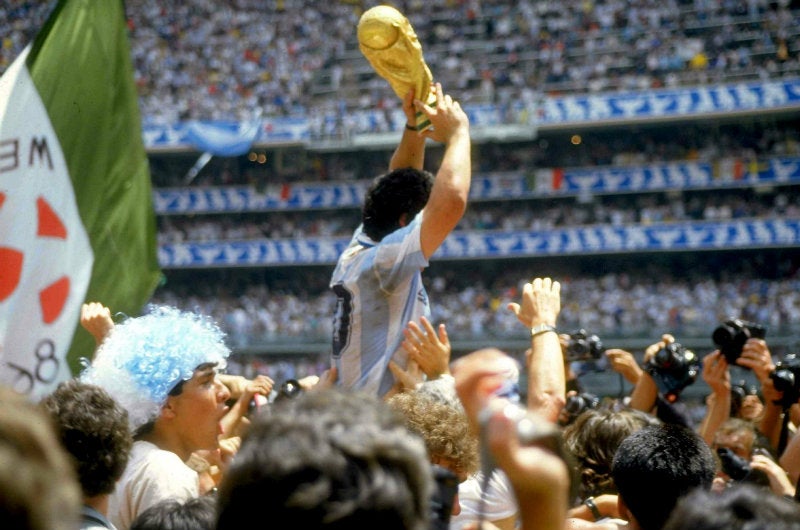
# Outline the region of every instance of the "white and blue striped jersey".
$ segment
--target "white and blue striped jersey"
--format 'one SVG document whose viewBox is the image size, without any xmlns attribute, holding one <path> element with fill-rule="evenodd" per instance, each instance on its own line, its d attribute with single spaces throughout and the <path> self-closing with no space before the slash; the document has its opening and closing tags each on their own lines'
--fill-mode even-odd
<svg viewBox="0 0 800 530">
<path fill-rule="evenodd" d="M 421 270 L 429 264 L 420 248 L 421 212 L 407 225 L 387 235 L 379 242 L 372 241 L 359 226 L 347 248 L 340 257 L 331 279 L 330 286 L 337 298 L 333 327 L 332 359 L 338 371 L 339 385 L 383 396 L 394 385 L 394 378 L 387 365 L 392 359 L 402 367 L 406 368 L 407 356 L 401 345 L 404 338 L 403 331 L 409 321 L 418 322 L 421 316 L 430 317 L 429 299 L 422 282 Z"/>
</svg>

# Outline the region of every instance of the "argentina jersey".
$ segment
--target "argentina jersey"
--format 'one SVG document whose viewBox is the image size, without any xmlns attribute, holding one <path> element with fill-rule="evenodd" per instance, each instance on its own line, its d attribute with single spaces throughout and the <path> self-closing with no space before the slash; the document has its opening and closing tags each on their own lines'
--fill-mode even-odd
<svg viewBox="0 0 800 530">
<path fill-rule="evenodd" d="M 392 386 L 395 380 L 388 368 L 389 361 L 393 359 L 403 368 L 407 363 L 407 355 L 400 345 L 404 339 L 403 330 L 409 321 L 418 321 L 421 316 L 430 317 L 429 301 L 422 281 L 421 270 L 428 265 L 420 246 L 421 215 L 417 215 L 410 224 L 393 232 L 377 243 L 357 229 L 348 247 L 342 254 L 332 276 L 330 287 L 336 296 L 336 306 L 333 325 L 332 360 L 338 371 L 339 385 L 383 396 Z"/>
</svg>

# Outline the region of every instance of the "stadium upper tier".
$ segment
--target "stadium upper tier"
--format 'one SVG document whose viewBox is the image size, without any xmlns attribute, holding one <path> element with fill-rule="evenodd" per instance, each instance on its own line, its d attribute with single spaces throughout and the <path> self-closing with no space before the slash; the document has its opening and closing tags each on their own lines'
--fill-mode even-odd
<svg viewBox="0 0 800 530">
<path fill-rule="evenodd" d="M 685 87 L 732 86 L 726 93 L 672 100 L 671 105 L 713 105 L 718 112 L 731 111 L 730 103 L 746 96 L 736 84 L 796 78 L 800 73 L 800 9 L 796 2 L 673 0 L 609 1 L 594 3 L 578 1 L 455 2 L 440 0 L 424 2 L 404 2 L 399 6 L 413 23 L 433 75 L 473 111 L 473 119 L 537 127 L 577 119 L 588 121 L 625 117 L 632 109 L 642 113 L 642 100 L 608 96 L 602 104 L 556 96 L 572 95 L 640 93 Z M 302 118 L 310 139 L 346 136 L 353 133 L 393 130 L 399 102 L 384 80 L 375 75 L 357 47 L 355 30 L 361 10 L 377 2 L 336 2 L 236 0 L 222 4 L 208 0 L 166 3 L 153 0 L 126 1 L 136 82 L 139 88 L 142 113 L 146 124 L 174 125 L 193 120 L 231 120 L 242 123 L 266 117 L 261 129 L 267 134 L 274 125 L 269 119 Z M 32 38 L 54 3 L 22 0 L 0 7 L 0 74 Z M 648 116 L 658 116 L 658 99 L 650 98 Z"/>
</svg>

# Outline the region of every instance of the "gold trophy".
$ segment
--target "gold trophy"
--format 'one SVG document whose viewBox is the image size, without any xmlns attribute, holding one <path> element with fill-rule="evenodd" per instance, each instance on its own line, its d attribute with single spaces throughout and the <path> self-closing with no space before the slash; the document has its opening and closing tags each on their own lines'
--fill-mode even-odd
<svg viewBox="0 0 800 530">
<path fill-rule="evenodd" d="M 359 21 L 357 32 L 360 50 L 378 74 L 388 81 L 394 92 L 402 100 L 410 89 L 414 89 L 415 98 L 425 102 L 431 106 L 436 105 L 435 94 L 431 91 L 432 75 L 423 57 L 422 49 L 417 37 L 408 19 L 392 6 L 382 5 L 371 8 L 363 13 Z M 416 115 L 416 129 L 421 132 L 431 126 L 430 122 L 425 114 L 418 111 Z"/>
</svg>

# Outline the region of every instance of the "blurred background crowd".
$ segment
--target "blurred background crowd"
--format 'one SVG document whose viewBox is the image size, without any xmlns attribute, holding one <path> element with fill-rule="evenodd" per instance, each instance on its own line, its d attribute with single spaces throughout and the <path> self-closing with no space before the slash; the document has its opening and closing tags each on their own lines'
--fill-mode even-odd
<svg viewBox="0 0 800 530">
<path fill-rule="evenodd" d="M 577 0 L 547 1 L 412 0 L 394 3 L 410 18 L 434 76 L 465 105 L 491 104 L 505 110 L 508 122 L 520 122 L 513 112 L 534 110 L 544 96 L 648 90 L 794 78 L 800 75 L 800 4 L 790 0 Z M 401 103 L 358 51 L 354 28 L 367 3 L 355 1 L 243 0 L 166 3 L 153 0 L 127 0 L 126 5 L 135 76 L 144 122 L 168 124 L 194 119 L 241 120 L 274 116 L 316 118 L 333 115 L 344 124 L 354 112 L 384 110 L 386 120 L 375 124 L 376 130 L 391 130 L 390 115 Z M 760 249 L 740 248 L 687 253 L 667 252 L 606 256 L 584 255 L 433 262 L 426 280 L 436 321 L 446 323 L 455 344 L 454 355 L 487 339 L 519 334 L 505 304 L 519 297 L 519 286 L 533 276 L 549 275 L 562 282 L 564 306 L 558 326 L 566 330 L 584 328 L 611 339 L 635 336 L 649 344 L 663 332 L 705 337 L 721 320 L 734 315 L 780 330 L 789 348 L 795 346 L 791 327 L 800 323 L 800 256 L 796 248 Z M 152 301 L 208 313 L 222 324 L 247 373 L 270 371 L 275 380 L 324 370 L 334 302 L 327 285 L 333 265 L 291 267 L 168 269 Z M 724 168 L 735 162 L 755 171 L 769 159 L 800 156 L 797 112 L 778 115 L 696 118 L 678 122 L 656 121 L 550 132 L 527 141 L 483 141 L 475 144 L 473 166 L 477 174 L 531 175 L 543 168 L 641 167 L 658 163 L 701 162 Z M 457 231 L 547 230 L 558 227 L 651 225 L 660 223 L 799 218 L 800 188 L 791 181 L 777 186 L 757 186 L 741 181 L 722 189 L 675 188 L 659 191 L 472 202 Z M 155 188 L 250 185 L 258 189 L 321 181 L 367 181 L 384 170 L 391 152 L 384 147 L 320 149 L 312 145 L 262 145 L 243 157 L 215 158 L 190 178 L 186 176 L 200 153 L 166 149 L 148 153 Z M 359 221 L 357 207 L 335 209 L 235 212 L 212 215 L 158 215 L 159 243 L 236 241 L 258 239 L 347 238 Z M 13 0 L 0 4 L 0 74 L 32 39 L 54 2 Z M 438 155 L 435 148 L 428 152 L 433 166 Z"/>
</svg>

